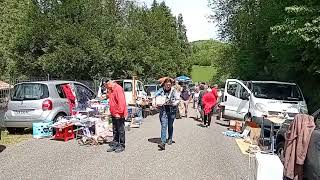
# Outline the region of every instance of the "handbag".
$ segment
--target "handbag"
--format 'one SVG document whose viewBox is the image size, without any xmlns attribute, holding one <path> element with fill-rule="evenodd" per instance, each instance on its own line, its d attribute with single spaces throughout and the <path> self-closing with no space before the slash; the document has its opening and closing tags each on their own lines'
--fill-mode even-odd
<svg viewBox="0 0 320 180">
<path fill-rule="evenodd" d="M 168 97 L 165 95 L 161 95 L 156 97 L 155 100 L 156 106 L 162 106 L 166 104 L 168 100 L 170 100 L 172 92 L 172 88 L 171 90 Z"/>
</svg>

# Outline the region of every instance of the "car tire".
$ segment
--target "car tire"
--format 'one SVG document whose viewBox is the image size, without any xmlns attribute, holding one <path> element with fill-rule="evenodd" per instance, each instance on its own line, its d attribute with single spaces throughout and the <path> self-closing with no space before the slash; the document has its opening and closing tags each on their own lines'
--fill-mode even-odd
<svg viewBox="0 0 320 180">
<path fill-rule="evenodd" d="M 66 116 L 64 113 L 58 113 L 52 121 L 52 123 L 53 123 L 57 122 L 58 118 Z M 52 131 L 52 135 L 55 135 L 55 130 L 53 127 Z"/>
<path fill-rule="evenodd" d="M 10 134 L 15 134 L 16 132 L 16 128 L 8 127 L 6 129 L 9 133 Z"/>
<path fill-rule="evenodd" d="M 6 128 L 10 135 L 11 134 L 23 134 L 24 130 L 24 128 L 16 128 L 12 127 L 8 127 Z"/>
<path fill-rule="evenodd" d="M 284 148 L 285 143 L 283 142 L 279 142 L 276 146 L 276 153 L 280 159 L 283 164 L 284 161 L 284 157 L 285 153 Z"/>
</svg>

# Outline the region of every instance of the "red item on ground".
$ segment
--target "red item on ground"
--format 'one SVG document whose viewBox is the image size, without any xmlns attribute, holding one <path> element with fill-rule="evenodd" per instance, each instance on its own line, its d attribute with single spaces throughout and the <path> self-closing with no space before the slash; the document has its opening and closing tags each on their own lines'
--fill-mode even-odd
<svg viewBox="0 0 320 180">
<path fill-rule="evenodd" d="M 75 135 L 73 129 L 73 125 L 68 125 L 70 126 L 66 126 L 62 128 L 54 128 L 56 129 L 56 133 L 55 134 L 54 139 L 58 140 L 62 140 L 67 141 L 71 139 L 74 139 L 75 137 Z"/>
<path fill-rule="evenodd" d="M 71 114 L 73 115 L 74 111 L 73 113 L 73 109 L 75 106 L 75 101 L 76 99 L 69 84 L 66 84 L 62 86 L 64 93 L 69 102 L 67 103 L 69 103 L 70 113 Z"/>
<path fill-rule="evenodd" d="M 217 97 L 219 96 L 214 96 L 216 95 L 212 92 L 214 91 L 205 93 L 203 97 L 202 96 L 202 101 L 204 109 L 204 111 L 205 115 L 209 114 L 212 110 L 212 108 L 216 105 L 217 101 Z"/>
<path fill-rule="evenodd" d="M 114 82 L 114 86 L 111 89 L 109 95 L 108 93 L 109 100 L 110 112 L 113 117 L 126 117 L 128 116 L 128 112 L 126 102 L 125 96 L 123 88 L 119 85 L 115 83 Z"/>
</svg>

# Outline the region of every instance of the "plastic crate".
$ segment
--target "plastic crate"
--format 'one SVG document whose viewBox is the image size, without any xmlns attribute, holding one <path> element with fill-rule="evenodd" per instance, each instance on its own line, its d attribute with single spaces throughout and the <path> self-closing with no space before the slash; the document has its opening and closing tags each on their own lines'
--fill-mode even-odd
<svg viewBox="0 0 320 180">
<path fill-rule="evenodd" d="M 32 124 L 33 134 L 33 138 L 37 138 L 36 139 L 42 138 L 51 137 L 53 133 L 52 132 L 52 128 L 49 126 L 53 123 L 47 122 L 37 122 Z"/>
<path fill-rule="evenodd" d="M 56 132 L 54 138 L 54 139 L 58 140 L 62 140 L 67 141 L 71 139 L 74 139 L 75 137 L 75 135 L 73 129 L 73 125 L 71 125 L 61 128 L 56 128 Z"/>
</svg>

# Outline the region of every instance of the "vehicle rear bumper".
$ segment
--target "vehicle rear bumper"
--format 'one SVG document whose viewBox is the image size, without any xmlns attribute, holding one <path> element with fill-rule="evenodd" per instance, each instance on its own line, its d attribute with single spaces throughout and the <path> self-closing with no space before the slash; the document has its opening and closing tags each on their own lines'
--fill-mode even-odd
<svg viewBox="0 0 320 180">
<path fill-rule="evenodd" d="M 39 119 L 37 120 L 30 120 L 18 121 L 4 120 L 4 123 L 3 123 L 5 127 L 9 127 L 22 128 L 32 128 L 32 123 L 39 122 L 43 122 L 45 121 Z"/>
</svg>

